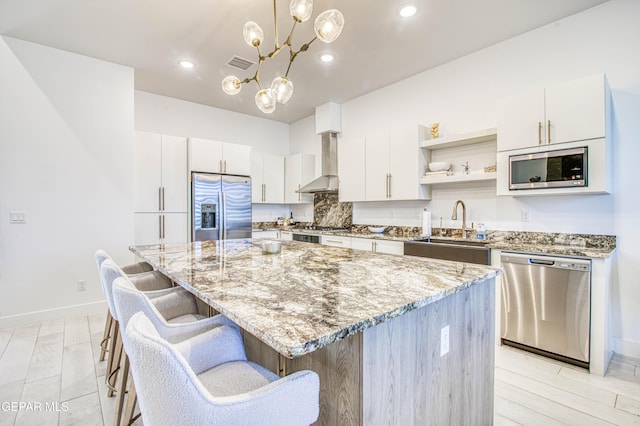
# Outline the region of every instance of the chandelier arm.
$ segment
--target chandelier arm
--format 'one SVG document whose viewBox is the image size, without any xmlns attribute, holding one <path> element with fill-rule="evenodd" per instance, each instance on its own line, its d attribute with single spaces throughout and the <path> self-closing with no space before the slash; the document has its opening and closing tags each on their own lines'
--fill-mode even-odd
<svg viewBox="0 0 640 426">
<path fill-rule="evenodd" d="M 293 62 L 297 56 L 299 54 L 307 51 L 310 46 L 317 38 L 317 36 L 307 43 L 303 44 L 298 51 L 294 51 L 291 46 L 289 46 L 290 50 L 290 59 L 285 75 L 285 77 L 287 77 Z"/>
<path fill-rule="evenodd" d="M 299 21 L 295 18 L 293 18 L 293 24 L 291 28 L 291 30 L 286 40 L 283 45 L 284 46 L 289 46 L 290 50 L 292 48 L 291 39 L 297 24 Z"/>
<path fill-rule="evenodd" d="M 273 1 L 274 19 L 274 23 L 275 41 L 275 45 L 274 52 L 275 52 L 279 51 L 280 47 L 279 42 L 278 28 L 277 17 L 277 13 L 276 0 Z"/>
</svg>

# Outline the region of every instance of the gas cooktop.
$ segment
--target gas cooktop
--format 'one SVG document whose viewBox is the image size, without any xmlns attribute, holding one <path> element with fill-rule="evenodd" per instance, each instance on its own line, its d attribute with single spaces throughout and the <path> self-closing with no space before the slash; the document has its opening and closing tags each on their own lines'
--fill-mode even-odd
<svg viewBox="0 0 640 426">
<path fill-rule="evenodd" d="M 312 226 L 303 226 L 305 227 L 300 227 L 295 229 L 294 231 L 301 231 L 308 230 L 324 232 L 347 232 L 350 230 L 346 228 L 334 228 L 330 227 Z"/>
</svg>

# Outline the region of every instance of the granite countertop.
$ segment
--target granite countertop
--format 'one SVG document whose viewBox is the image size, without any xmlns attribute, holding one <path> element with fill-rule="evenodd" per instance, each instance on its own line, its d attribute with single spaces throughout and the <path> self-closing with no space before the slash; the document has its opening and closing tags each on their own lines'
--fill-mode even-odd
<svg viewBox="0 0 640 426">
<path fill-rule="evenodd" d="M 492 231 L 484 241 L 489 248 L 494 249 L 522 252 L 576 257 L 597 258 L 608 258 L 614 253 L 616 246 L 616 237 L 610 235 L 572 234 L 537 232 L 505 231 Z M 328 235 L 344 236 L 358 238 L 379 239 L 403 242 L 423 237 L 415 233 L 373 233 L 366 231 L 366 227 L 361 226 L 358 233 L 352 230 L 341 232 L 329 232 L 318 230 L 312 230 L 289 227 L 275 227 L 261 230 L 282 230 L 305 234 Z M 435 230 L 432 238 L 440 240 L 449 240 L 453 242 L 464 240 L 459 236 L 455 236 L 458 229 L 446 229 L 443 237 L 439 234 L 439 230 Z M 468 237 L 467 240 L 478 241 Z"/>
<path fill-rule="evenodd" d="M 282 241 L 281 254 L 263 256 L 259 241 L 244 239 L 130 247 L 133 252 L 280 353 L 290 358 L 297 357 L 391 319 L 439 300 L 499 274 L 500 270 L 492 267 L 414 257 L 402 257 L 293 241 Z"/>
</svg>

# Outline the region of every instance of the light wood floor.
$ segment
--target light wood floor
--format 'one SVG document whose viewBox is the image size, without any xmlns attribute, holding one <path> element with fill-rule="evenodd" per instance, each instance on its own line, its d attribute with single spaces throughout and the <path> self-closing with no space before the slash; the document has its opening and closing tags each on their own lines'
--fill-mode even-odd
<svg viewBox="0 0 640 426">
<path fill-rule="evenodd" d="M 107 398 L 104 382 L 105 362 L 99 362 L 99 343 L 102 337 L 105 316 L 101 314 L 66 319 L 10 329 L 0 329 L 0 426 L 11 425 L 113 425 L 114 398 Z M 615 355 L 606 377 L 590 375 L 582 369 L 507 347 L 498 347 L 496 351 L 495 425 L 541 425 L 548 426 L 560 424 L 579 425 L 640 425 L 640 360 Z M 20 407 L 10 406 L 20 402 L 27 404 Z"/>
</svg>

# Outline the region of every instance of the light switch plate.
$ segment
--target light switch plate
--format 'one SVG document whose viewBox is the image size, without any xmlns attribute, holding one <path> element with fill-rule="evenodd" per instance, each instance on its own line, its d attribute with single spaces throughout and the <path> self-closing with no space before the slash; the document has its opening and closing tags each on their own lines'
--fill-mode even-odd
<svg viewBox="0 0 640 426">
<path fill-rule="evenodd" d="M 449 324 L 441 329 L 440 351 L 440 355 L 441 357 L 445 355 L 449 352 Z"/>
<path fill-rule="evenodd" d="M 26 212 L 22 211 L 11 211 L 10 214 L 10 223 L 18 224 L 21 223 L 26 223 Z"/>
</svg>

